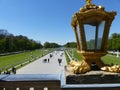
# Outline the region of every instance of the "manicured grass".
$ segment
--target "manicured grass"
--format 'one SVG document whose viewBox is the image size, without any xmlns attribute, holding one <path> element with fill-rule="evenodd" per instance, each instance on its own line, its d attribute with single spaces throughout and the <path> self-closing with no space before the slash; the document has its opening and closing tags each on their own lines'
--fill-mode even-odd
<svg viewBox="0 0 120 90">
<path fill-rule="evenodd" d="M 80 53 L 78 53 L 75 49 L 74 52 L 74 57 L 78 59 L 79 61 L 83 60 L 83 59 Z"/>
<path fill-rule="evenodd" d="M 69 48 L 68 53 L 69 51 L 71 57 L 73 52 L 73 55 L 74 59 L 82 60 L 82 58 L 81 54 L 77 52 L 76 48 L 71 49 L 73 48 Z"/>
<path fill-rule="evenodd" d="M 69 64 L 70 60 L 67 54 L 66 55 L 66 51 L 65 53 L 67 64 Z"/>
<path fill-rule="evenodd" d="M 107 64 L 111 64 L 109 65 L 114 64 L 120 65 L 120 58 L 118 58 L 115 56 L 108 54 L 107 55 L 101 58 L 104 63 Z"/>
<path fill-rule="evenodd" d="M 43 54 L 48 53 L 44 50 L 33 50 L 35 51 L 31 51 L 17 54 L 10 55 L 4 56 L 0 56 L 0 68 L 2 68 L 6 66 L 12 65 L 16 63 L 21 62 L 28 60 L 31 60 L 33 56 L 33 59 L 35 57 L 39 57 Z M 32 57 L 31 58 L 31 56 L 32 56 Z"/>
<path fill-rule="evenodd" d="M 30 52 L 25 52 L 27 53 L 13 54 L 15 55 L 2 56 L 0 58 L 0 68 L 2 68 L 2 67 L 10 65 L 15 63 L 18 62 L 25 60 L 29 58 L 30 58 Z"/>
</svg>

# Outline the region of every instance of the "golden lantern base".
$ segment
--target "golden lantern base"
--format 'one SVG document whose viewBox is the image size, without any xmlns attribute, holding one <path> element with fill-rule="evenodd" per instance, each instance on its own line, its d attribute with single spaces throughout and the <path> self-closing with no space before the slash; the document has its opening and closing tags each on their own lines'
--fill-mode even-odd
<svg viewBox="0 0 120 90">
<path fill-rule="evenodd" d="M 101 57 L 106 55 L 106 53 L 101 52 L 103 53 L 99 52 L 95 53 L 97 52 L 90 52 L 78 51 L 78 53 L 82 55 L 84 61 L 91 67 L 92 64 L 95 64 L 100 68 L 104 67 L 106 65 L 101 61 L 100 57 L 101 59 Z"/>
<path fill-rule="evenodd" d="M 88 52 L 82 52 L 78 51 L 78 53 L 79 53 L 83 56 L 83 60 L 81 61 L 79 61 L 71 60 L 70 65 L 72 67 L 72 71 L 76 74 L 82 74 L 88 72 L 92 70 L 99 70 L 115 73 L 120 73 L 120 65 L 107 66 L 102 62 L 100 58 L 105 55 L 106 55 L 106 53 L 102 53 L 98 52 L 100 53 Z"/>
</svg>

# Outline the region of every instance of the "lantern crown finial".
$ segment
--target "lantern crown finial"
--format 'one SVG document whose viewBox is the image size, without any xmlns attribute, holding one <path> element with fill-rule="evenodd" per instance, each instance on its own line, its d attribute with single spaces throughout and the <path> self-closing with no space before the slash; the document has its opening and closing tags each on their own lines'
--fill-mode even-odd
<svg viewBox="0 0 120 90">
<path fill-rule="evenodd" d="M 92 0 L 86 0 L 86 4 L 91 4 Z"/>
<path fill-rule="evenodd" d="M 80 12 L 84 12 L 89 10 L 94 9 L 104 10 L 104 7 L 100 6 L 98 6 L 94 4 L 90 3 L 93 1 L 91 0 L 84 0 L 86 1 L 86 5 L 85 3 L 84 7 L 80 8 Z"/>
</svg>

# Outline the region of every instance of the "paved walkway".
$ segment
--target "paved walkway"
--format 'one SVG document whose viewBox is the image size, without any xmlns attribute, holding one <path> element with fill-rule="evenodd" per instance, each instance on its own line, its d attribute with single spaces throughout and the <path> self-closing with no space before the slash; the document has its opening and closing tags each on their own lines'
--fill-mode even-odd
<svg viewBox="0 0 120 90">
<path fill-rule="evenodd" d="M 18 69 L 16 74 L 60 74 L 61 72 L 61 70 L 63 70 L 65 65 L 67 64 L 66 61 L 66 60 L 65 56 L 64 51 L 53 51 L 55 52 L 50 53 L 54 56 L 50 58 L 50 54 L 47 55 L 29 64 L 19 69 Z M 59 65 L 58 60 L 58 59 L 62 59 L 62 61 L 61 65 Z M 49 57 L 49 64 L 48 62 L 44 62 L 44 59 L 47 59 L 47 61 Z"/>
</svg>

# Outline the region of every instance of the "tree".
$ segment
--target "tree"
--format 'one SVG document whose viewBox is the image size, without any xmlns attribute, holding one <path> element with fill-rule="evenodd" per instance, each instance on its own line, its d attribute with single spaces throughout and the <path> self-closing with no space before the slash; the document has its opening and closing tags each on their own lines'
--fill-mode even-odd
<svg viewBox="0 0 120 90">
<path fill-rule="evenodd" d="M 56 43 L 52 43 L 46 42 L 44 44 L 44 48 L 56 48 L 60 47 L 60 45 Z"/>
<path fill-rule="evenodd" d="M 68 42 L 63 46 L 70 48 L 76 48 L 77 46 L 76 42 Z"/>
<path fill-rule="evenodd" d="M 25 36 L 20 35 L 18 36 L 14 36 L 13 34 L 9 34 L 6 30 L 4 31 L 5 30 L 0 30 L 0 53 L 13 52 L 17 51 L 30 50 L 39 49 L 43 47 L 41 43 L 33 40 L 31 39 L 29 39 Z"/>
<path fill-rule="evenodd" d="M 120 34 L 116 33 L 113 33 L 110 37 L 108 41 L 108 47 L 107 45 L 108 50 L 120 50 Z"/>
<path fill-rule="evenodd" d="M 1 39 L 0 40 L 0 53 L 4 53 L 6 49 L 5 44 L 6 46 L 6 37 L 5 37 Z"/>
<path fill-rule="evenodd" d="M 50 43 L 49 42 L 45 42 L 44 44 L 44 48 L 50 48 Z"/>
</svg>

